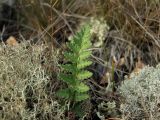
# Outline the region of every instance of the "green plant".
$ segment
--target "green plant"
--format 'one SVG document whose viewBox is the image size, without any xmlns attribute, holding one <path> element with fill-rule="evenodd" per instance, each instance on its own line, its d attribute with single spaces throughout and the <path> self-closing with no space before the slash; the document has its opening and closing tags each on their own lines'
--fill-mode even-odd
<svg viewBox="0 0 160 120">
<path fill-rule="evenodd" d="M 91 55 L 91 51 L 87 50 L 87 49 L 91 47 L 91 42 L 90 40 L 91 36 L 90 31 L 90 27 L 89 25 L 85 25 L 81 30 L 81 31 L 76 34 L 73 38 L 67 45 L 67 46 L 69 49 L 68 51 L 64 52 L 64 56 L 69 63 L 62 65 L 61 65 L 63 69 L 63 73 L 61 73 L 59 74 L 59 78 L 64 81 L 67 85 L 68 87 L 64 89 L 58 91 L 58 95 L 68 100 L 71 104 L 72 102 L 72 106 L 73 110 L 75 108 L 75 104 L 81 101 L 85 100 L 89 98 L 89 96 L 87 92 L 89 91 L 89 87 L 84 83 L 84 80 L 90 78 L 92 75 L 92 73 L 83 69 L 92 64 L 92 62 L 88 60 L 89 56 Z"/>
</svg>

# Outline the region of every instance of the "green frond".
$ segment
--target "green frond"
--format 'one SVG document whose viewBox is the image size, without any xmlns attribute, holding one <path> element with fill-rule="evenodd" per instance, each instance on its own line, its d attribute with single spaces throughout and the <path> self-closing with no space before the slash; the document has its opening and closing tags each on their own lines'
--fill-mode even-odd
<svg viewBox="0 0 160 120">
<path fill-rule="evenodd" d="M 80 53 L 79 57 L 78 57 L 80 61 L 82 61 L 89 57 L 90 56 L 92 52 L 90 51 L 84 51 Z"/>
<path fill-rule="evenodd" d="M 92 75 L 92 73 L 86 70 L 82 70 L 84 71 L 80 71 L 77 76 L 78 80 L 82 80 L 90 78 Z"/>
<path fill-rule="evenodd" d="M 77 53 L 79 52 L 80 48 L 80 46 L 73 43 L 69 43 L 68 46 L 68 47 L 72 52 Z"/>
<path fill-rule="evenodd" d="M 76 33 L 76 34 L 72 39 L 70 43 L 71 44 L 77 45 L 81 45 L 82 41 L 82 39 L 81 39 L 83 35 L 81 34 L 83 33 L 79 34 L 81 33 Z"/>
<path fill-rule="evenodd" d="M 84 45 L 84 49 L 87 48 L 88 48 L 92 45 L 90 43 L 89 45 L 91 36 L 90 29 L 90 25 L 85 25 L 81 30 L 80 32 L 76 33 L 77 34 L 73 37 L 72 41 L 74 42 L 71 42 L 71 44 L 78 45 L 82 48 L 80 49 L 82 49 Z"/>
<path fill-rule="evenodd" d="M 60 79 L 67 83 L 68 87 L 69 88 L 58 91 L 59 96 L 73 101 L 74 102 L 78 102 L 89 98 L 88 91 L 89 91 L 89 87 L 84 83 L 84 81 L 92 76 L 92 73 L 86 70 L 84 70 L 86 67 L 92 64 L 92 62 L 87 59 L 91 56 L 92 51 L 87 50 L 91 47 L 92 43 L 91 42 L 90 25 L 85 25 L 81 30 L 81 31 L 75 34 L 75 35 L 70 42 L 67 43 L 67 47 L 69 48 L 69 51 L 65 51 L 64 54 L 65 59 L 69 62 L 70 62 L 69 64 L 61 65 L 61 66 L 63 69 L 64 73 L 60 73 L 59 75 L 59 79 Z"/>
<path fill-rule="evenodd" d="M 64 64 L 66 65 L 61 65 L 61 66 L 64 70 L 68 72 L 75 73 L 77 70 L 76 66 L 75 66 L 72 64 Z"/>
<path fill-rule="evenodd" d="M 71 98 L 70 97 L 70 89 L 68 88 L 64 89 L 62 89 L 58 91 L 57 91 L 56 95 L 57 93 L 57 96 L 67 99 Z"/>
<path fill-rule="evenodd" d="M 82 69 L 92 64 L 92 62 L 90 61 L 82 61 L 77 64 L 77 69 Z"/>
<path fill-rule="evenodd" d="M 79 85 L 74 87 L 75 91 L 80 92 L 78 93 L 83 93 L 89 91 L 89 87 L 83 83 L 81 82 L 80 81 Z"/>
<path fill-rule="evenodd" d="M 85 42 L 84 45 L 80 48 L 83 50 L 85 50 L 91 47 L 92 43 L 88 41 L 89 42 Z"/>
<path fill-rule="evenodd" d="M 82 35 L 83 33 L 82 42 L 83 40 L 85 44 L 85 41 L 88 41 L 91 37 L 90 29 L 91 29 L 90 25 L 86 25 L 83 29 L 82 27 Z"/>
<path fill-rule="evenodd" d="M 68 48 L 72 51 L 72 52 L 77 53 L 81 51 L 85 50 L 91 47 L 92 43 L 89 41 L 87 41 L 82 44 L 76 44 L 75 42 L 67 43 Z M 82 41 L 80 40 L 78 41 L 82 43 Z"/>
<path fill-rule="evenodd" d="M 70 45 L 72 50 L 72 46 L 76 45 L 80 46 L 79 47 L 78 51 L 79 49 L 83 49 L 83 50 L 91 47 L 92 44 L 89 39 L 88 41 L 83 41 L 83 39 L 79 39 L 79 40 L 76 38 L 77 41 L 76 41 L 69 43 L 69 47 Z M 73 40 L 74 40 L 74 39 L 73 38 Z"/>
<path fill-rule="evenodd" d="M 65 58 L 73 63 L 76 63 L 77 62 L 77 58 L 76 54 L 69 52 L 64 52 L 64 54 Z"/>
<path fill-rule="evenodd" d="M 69 74 L 60 73 L 59 75 L 59 79 L 62 80 L 68 84 L 73 86 L 76 85 L 75 77 L 73 75 Z"/>
<path fill-rule="evenodd" d="M 81 94 L 77 94 L 75 98 L 75 101 L 78 102 L 85 100 L 89 98 L 89 95 L 86 93 L 79 93 Z"/>
</svg>

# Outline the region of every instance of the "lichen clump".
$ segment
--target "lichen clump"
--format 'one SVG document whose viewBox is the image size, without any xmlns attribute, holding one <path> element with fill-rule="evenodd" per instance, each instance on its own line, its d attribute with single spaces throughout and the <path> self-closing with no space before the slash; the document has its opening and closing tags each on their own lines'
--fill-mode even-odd
<svg viewBox="0 0 160 120">
<path fill-rule="evenodd" d="M 159 120 L 160 118 L 160 64 L 155 67 L 157 68 L 152 67 L 148 67 L 148 66 L 143 69 L 142 70 L 138 76 L 134 76 L 129 79 L 124 81 L 124 82 L 119 89 L 120 93 L 124 99 L 123 103 L 121 105 L 121 112 L 122 112 L 125 119 L 132 120 L 143 120 L 141 119 L 150 120 Z"/>
<path fill-rule="evenodd" d="M 102 46 L 105 39 L 108 31 L 109 29 L 109 27 L 105 20 L 102 18 L 98 19 L 94 18 L 91 18 L 90 22 L 92 26 L 91 30 L 91 34 L 92 34 L 97 38 L 95 42 L 94 40 L 94 45 L 92 46 L 97 47 L 101 47 Z"/>
<path fill-rule="evenodd" d="M 52 119 L 62 120 L 63 116 L 63 111 L 57 101 L 54 99 L 53 92 L 46 90 L 51 88 L 49 88 L 49 83 L 50 77 L 46 74 L 46 70 L 43 67 L 41 63 L 42 61 L 43 52 L 46 47 L 47 46 L 41 45 L 35 46 L 31 46 L 29 42 L 24 42 L 26 43 L 22 43 L 17 46 L 12 46 L 0 45 L 0 119 L 3 120 L 14 120 L 12 119 L 20 120 L 24 119 L 28 120 L 33 119 L 37 119 L 41 120 Z M 54 63 L 56 59 L 52 59 Z M 47 58 L 46 61 L 44 62 L 47 62 Z"/>
</svg>

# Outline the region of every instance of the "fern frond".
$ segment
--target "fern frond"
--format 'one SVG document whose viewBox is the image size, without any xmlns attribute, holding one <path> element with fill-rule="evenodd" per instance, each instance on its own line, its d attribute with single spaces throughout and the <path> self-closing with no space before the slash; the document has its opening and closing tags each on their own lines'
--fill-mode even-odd
<svg viewBox="0 0 160 120">
<path fill-rule="evenodd" d="M 74 54 L 76 53 L 64 52 L 64 56 L 68 61 L 72 61 L 72 63 L 77 62 L 77 56 Z"/>
<path fill-rule="evenodd" d="M 84 45 L 84 44 L 87 40 L 89 42 L 91 40 L 89 40 L 91 37 L 90 31 L 91 27 L 90 29 L 91 26 L 90 25 L 86 25 L 83 29 L 82 27 L 82 31 L 80 32 L 82 35 L 82 39 L 81 37 L 82 41 L 82 45 Z"/>
<path fill-rule="evenodd" d="M 67 45 L 70 51 L 76 53 L 78 53 L 80 49 L 80 46 L 79 46 L 74 43 L 68 43 Z"/>
<path fill-rule="evenodd" d="M 82 69 L 92 64 L 92 62 L 90 61 L 80 61 L 77 65 L 77 69 Z"/>
<path fill-rule="evenodd" d="M 76 85 L 75 77 L 73 75 L 61 73 L 59 75 L 59 79 L 67 83 L 68 84 L 73 86 Z"/>
<path fill-rule="evenodd" d="M 82 80 L 90 78 L 92 75 L 92 73 L 86 70 L 82 70 L 84 71 L 80 71 L 77 75 L 78 80 Z"/>
<path fill-rule="evenodd" d="M 79 102 L 85 100 L 89 98 L 89 95 L 86 93 L 80 93 L 76 95 L 75 100 L 77 102 Z"/>
<path fill-rule="evenodd" d="M 60 90 L 56 93 L 57 95 L 57 96 L 67 99 L 71 98 L 70 97 L 70 89 L 68 88 Z"/>
<path fill-rule="evenodd" d="M 61 66 L 64 70 L 72 73 L 76 73 L 77 71 L 77 70 L 76 66 L 74 66 L 71 64 L 64 64 L 66 65 L 61 65 Z"/>
<path fill-rule="evenodd" d="M 78 86 L 74 87 L 75 91 L 79 93 L 83 93 L 88 91 L 89 89 L 89 87 L 83 83 L 81 81 Z"/>
<path fill-rule="evenodd" d="M 76 33 L 76 34 L 73 38 L 72 42 L 68 43 L 72 45 L 71 46 L 77 45 L 80 46 L 80 49 L 85 49 L 90 48 L 92 44 L 91 45 L 90 37 L 91 39 L 90 29 L 90 25 L 85 25 L 84 28 L 82 28 L 80 32 Z"/>
<path fill-rule="evenodd" d="M 92 43 L 90 41 L 86 41 L 83 45 L 79 44 L 80 45 L 75 44 L 74 42 L 68 43 L 68 47 L 72 52 L 76 52 L 77 53 L 81 50 L 86 50 L 86 49 L 91 47 Z"/>
<path fill-rule="evenodd" d="M 78 57 L 80 61 L 84 60 L 90 56 L 92 52 L 90 51 L 84 51 L 80 53 L 79 57 Z"/>
<path fill-rule="evenodd" d="M 89 87 L 84 83 L 84 81 L 92 76 L 92 73 L 86 70 L 83 69 L 93 63 L 87 59 L 91 56 L 91 54 L 92 52 L 88 50 L 91 46 L 92 44 L 90 40 L 91 36 L 90 31 L 90 25 L 87 25 L 82 28 L 80 32 L 76 33 L 72 40 L 68 43 L 67 44 L 67 48 L 68 46 L 69 50 L 64 52 L 64 56 L 65 58 L 69 63 L 70 64 L 61 65 L 61 66 L 63 69 L 64 73 L 60 73 L 59 75 L 59 79 L 63 80 L 66 84 L 67 82 L 68 87 L 67 89 L 63 89 L 58 92 L 58 94 L 64 98 L 72 100 L 74 102 L 78 102 L 89 98 L 89 96 L 87 92 L 89 91 Z"/>
</svg>

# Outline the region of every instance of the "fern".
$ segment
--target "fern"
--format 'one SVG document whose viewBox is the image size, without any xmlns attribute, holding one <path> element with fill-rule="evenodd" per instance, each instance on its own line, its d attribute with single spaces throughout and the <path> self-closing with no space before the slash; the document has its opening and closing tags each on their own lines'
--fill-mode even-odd
<svg viewBox="0 0 160 120">
<path fill-rule="evenodd" d="M 78 102 L 85 100 L 89 98 L 88 91 L 89 91 L 89 87 L 84 83 L 84 80 L 90 78 L 92 75 L 92 73 L 84 69 L 88 66 L 92 64 L 92 62 L 88 60 L 92 52 L 87 49 L 91 47 L 91 45 L 92 45 L 90 40 L 91 36 L 90 31 L 90 27 L 89 25 L 85 25 L 81 30 L 81 31 L 77 33 L 69 43 L 67 43 L 67 47 L 70 49 L 68 51 L 64 52 L 64 55 L 65 59 L 70 63 L 62 65 L 61 66 L 64 72 L 59 74 L 59 79 L 63 80 L 67 85 L 68 87 L 65 89 L 59 90 L 58 93 L 59 96 L 66 99 L 71 101 L 75 103 Z"/>
</svg>

